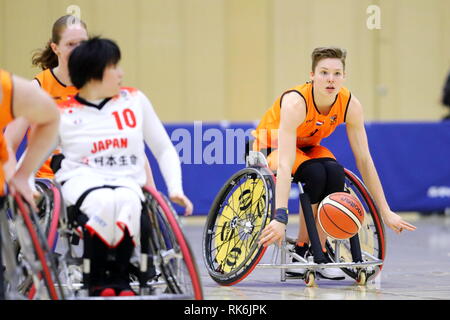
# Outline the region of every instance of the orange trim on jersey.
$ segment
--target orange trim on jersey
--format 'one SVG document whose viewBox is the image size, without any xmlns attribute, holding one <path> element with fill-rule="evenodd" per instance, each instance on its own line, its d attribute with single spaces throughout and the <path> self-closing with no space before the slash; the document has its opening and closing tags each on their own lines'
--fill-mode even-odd
<svg viewBox="0 0 450 320">
<path fill-rule="evenodd" d="M 116 225 L 124 232 L 120 240 L 114 245 L 110 244 L 106 239 L 102 237 L 100 233 L 99 233 L 91 226 L 87 224 L 83 227 L 87 229 L 91 236 L 97 236 L 108 248 L 112 249 L 116 248 L 121 244 L 125 237 L 125 230 L 128 229 L 126 225 L 124 223 L 120 222 L 116 222 Z M 136 244 L 132 237 L 131 237 L 133 245 L 136 246 Z M 129 230 L 128 233 L 129 235 Z"/>
<path fill-rule="evenodd" d="M 327 115 L 321 114 L 315 105 L 313 93 L 313 83 L 307 83 L 295 87 L 287 91 L 277 99 L 268 111 L 264 115 L 257 128 L 253 133 L 256 139 L 256 149 L 259 150 L 265 148 L 278 148 L 278 130 L 280 123 L 280 113 L 282 100 L 285 94 L 289 92 L 296 92 L 304 99 L 306 106 L 306 116 L 304 121 L 297 129 L 297 148 L 309 146 L 319 145 L 322 139 L 328 137 L 336 128 L 340 124 L 344 122 L 349 102 L 351 98 L 351 94 L 347 88 L 342 87 L 338 93 L 334 102 Z"/>
<path fill-rule="evenodd" d="M 120 99 L 122 95 L 122 91 L 125 91 L 131 94 L 132 95 L 136 94 L 139 90 L 139 89 L 132 87 L 121 87 L 120 90 L 121 92 L 110 99 L 114 101 Z"/>
<path fill-rule="evenodd" d="M 320 142 L 334 131 L 338 125 L 345 122 L 348 106 L 351 99 L 351 92 L 343 86 L 338 93 L 328 113 L 324 114 L 320 113 L 314 101 L 314 91 L 313 84 L 309 82 L 286 91 L 277 99 L 269 110 L 267 110 L 257 128 L 251 133 L 256 139 L 253 145 L 253 150 L 272 149 L 268 157 L 269 164 L 272 170 L 276 170 L 278 166 L 278 131 L 280 123 L 280 112 L 283 98 L 285 94 L 292 92 L 296 92 L 304 99 L 306 107 L 306 116 L 304 122 L 297 127 L 297 147 L 295 163 L 292 169 L 293 174 L 301 164 L 309 159 L 324 158 L 335 158 L 331 151 L 320 145 Z"/>
<path fill-rule="evenodd" d="M 131 87 L 121 87 L 121 90 L 125 90 L 131 93 L 137 92 L 138 90 L 137 88 Z"/>
<path fill-rule="evenodd" d="M 78 101 L 75 97 L 75 95 L 71 96 L 69 96 L 66 100 L 58 104 L 58 108 L 61 110 L 67 109 L 70 108 L 84 108 L 84 105 Z"/>
<path fill-rule="evenodd" d="M 48 93 L 54 100 L 58 105 L 62 102 L 67 100 L 69 97 L 78 93 L 78 89 L 74 86 L 67 86 L 60 81 L 54 74 L 51 69 L 46 69 L 35 76 L 35 78 L 39 83 L 42 89 Z"/>
</svg>

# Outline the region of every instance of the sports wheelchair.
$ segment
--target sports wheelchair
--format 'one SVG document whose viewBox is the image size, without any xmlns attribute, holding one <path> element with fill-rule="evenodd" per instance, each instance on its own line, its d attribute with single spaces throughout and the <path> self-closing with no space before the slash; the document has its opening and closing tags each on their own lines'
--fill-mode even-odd
<svg viewBox="0 0 450 320">
<path fill-rule="evenodd" d="M 246 167 L 233 175 L 224 185 L 216 197 L 209 212 L 203 234 L 203 259 L 209 274 L 214 281 L 221 285 L 230 286 L 236 284 L 246 278 L 255 267 L 281 269 L 280 277 L 282 282 L 286 281 L 286 269 L 305 269 L 302 278 L 307 286 L 316 286 L 316 270 L 320 268 L 341 268 L 344 273 L 355 280 L 360 285 L 365 285 L 370 280 L 374 280 L 381 271 L 386 250 L 384 227 L 376 206 L 367 189 L 358 177 L 349 170 L 345 169 L 345 192 L 351 193 L 361 201 L 365 210 L 364 224 L 356 235 L 346 240 L 326 239 L 326 253 L 322 252 L 310 202 L 307 194 L 303 192 L 302 184 L 298 182 L 301 211 L 304 215 L 307 229 L 313 250 L 313 255 L 307 258 L 301 257 L 294 252 L 295 239 L 285 236 L 280 247 L 275 248 L 271 263 L 259 264 L 267 248 L 259 245 L 258 241 L 262 231 L 273 217 L 275 210 L 275 175 L 269 168 L 266 158 L 261 152 L 250 151 L 246 159 Z M 294 258 L 299 262 L 287 263 L 288 258 Z"/>
<path fill-rule="evenodd" d="M 50 244 L 54 241 L 55 232 L 45 231 L 42 227 L 45 223 L 42 215 L 37 214 L 19 195 L 9 194 L 2 199 L 0 207 L 1 261 L 0 295 L 2 299 L 18 300 L 31 298 L 40 299 L 59 299 L 64 297 L 61 287 L 56 266 L 58 262 L 52 252 Z M 56 229 L 55 223 L 47 223 L 48 228 Z M 54 213 L 59 215 L 60 209 L 55 207 Z"/>
<path fill-rule="evenodd" d="M 193 254 L 180 226 L 176 212 L 166 197 L 154 189 L 149 188 L 144 189 L 145 200 L 143 204 L 141 220 L 141 243 L 140 250 L 135 250 L 135 258 L 137 262 L 129 264 L 130 285 L 138 295 L 131 297 L 88 297 L 90 265 L 88 244 L 80 240 L 83 236 L 83 227 L 87 219 L 76 207 L 66 208 L 61 194 L 60 187 L 57 183 L 44 179 L 36 179 L 36 187 L 42 196 L 38 206 L 40 221 L 39 225 L 46 237 L 47 261 L 52 259 L 53 281 L 46 281 L 46 286 L 57 292 L 53 296 L 36 294 L 40 291 L 35 283 L 29 283 L 25 290 L 27 299 L 139 299 L 143 300 L 170 299 L 203 299 L 202 287 Z"/>
</svg>

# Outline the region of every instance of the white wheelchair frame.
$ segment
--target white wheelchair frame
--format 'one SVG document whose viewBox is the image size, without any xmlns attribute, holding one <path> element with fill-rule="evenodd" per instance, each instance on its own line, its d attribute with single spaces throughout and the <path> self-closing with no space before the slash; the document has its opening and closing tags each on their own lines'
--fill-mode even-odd
<svg viewBox="0 0 450 320">
<path fill-rule="evenodd" d="M 314 286 L 316 278 L 316 270 L 324 268 L 355 268 L 357 271 L 356 283 L 360 285 L 366 285 L 371 276 L 375 271 L 375 267 L 383 265 L 383 260 L 377 258 L 367 252 L 361 250 L 361 254 L 364 261 L 360 262 L 345 262 L 339 261 L 340 250 L 343 240 L 333 240 L 336 260 L 330 263 L 318 263 L 314 262 L 314 257 L 310 256 L 306 259 L 300 256 L 293 251 L 296 240 L 285 236 L 280 247 L 275 246 L 270 263 L 259 263 L 255 268 L 270 269 L 281 269 L 280 280 L 284 283 L 288 278 L 286 275 L 286 269 L 306 269 L 303 278 L 307 286 Z M 261 152 L 255 151 L 250 151 L 246 159 L 246 163 L 247 167 L 262 167 L 269 168 L 267 160 Z M 297 183 L 300 194 L 304 193 L 303 187 L 301 183 Z M 290 258 L 300 261 L 293 263 L 288 263 Z M 300 211 L 302 207 L 300 203 L 299 207 Z M 301 211 L 300 214 L 305 213 Z M 295 277 L 291 279 L 297 279 Z"/>
</svg>

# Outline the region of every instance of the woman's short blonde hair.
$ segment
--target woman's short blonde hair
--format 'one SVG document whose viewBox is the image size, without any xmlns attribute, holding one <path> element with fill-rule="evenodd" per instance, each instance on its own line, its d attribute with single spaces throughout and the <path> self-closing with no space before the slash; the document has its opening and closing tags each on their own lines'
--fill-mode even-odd
<svg viewBox="0 0 450 320">
<path fill-rule="evenodd" d="M 312 72 L 314 72 L 316 67 L 320 60 L 328 58 L 335 58 L 340 59 L 343 65 L 344 71 L 345 69 L 345 64 L 346 54 L 347 54 L 346 50 L 338 47 L 319 47 L 314 49 L 311 56 L 312 60 Z"/>
</svg>

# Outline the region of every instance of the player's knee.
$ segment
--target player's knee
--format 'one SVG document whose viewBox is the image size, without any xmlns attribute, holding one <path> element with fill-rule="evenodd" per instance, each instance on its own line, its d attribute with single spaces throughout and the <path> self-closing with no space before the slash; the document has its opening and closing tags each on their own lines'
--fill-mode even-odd
<svg viewBox="0 0 450 320">
<path fill-rule="evenodd" d="M 327 179 L 326 172 L 324 166 L 319 162 L 310 160 L 305 162 L 299 167 L 294 175 L 294 180 L 302 182 L 304 185 L 304 190 L 309 196 L 310 200 L 312 204 L 318 203 L 321 199 L 325 189 Z"/>
<path fill-rule="evenodd" d="M 333 160 L 327 160 L 322 163 L 326 171 L 327 179 L 324 197 L 332 193 L 336 192 L 340 192 L 344 190 L 345 178 L 345 172 L 343 166 L 338 163 L 337 161 Z"/>
<path fill-rule="evenodd" d="M 118 188 L 114 190 L 114 197 L 115 205 L 118 211 L 126 210 L 130 212 L 134 216 L 139 217 L 141 213 L 142 208 L 142 204 L 138 194 L 134 191 L 128 188 Z"/>
<path fill-rule="evenodd" d="M 87 195 L 82 204 L 80 210 L 84 213 L 90 217 L 92 214 L 96 214 L 98 212 L 112 212 L 114 209 L 114 195 L 112 189 L 103 188 L 103 189 L 94 190 Z"/>
</svg>

